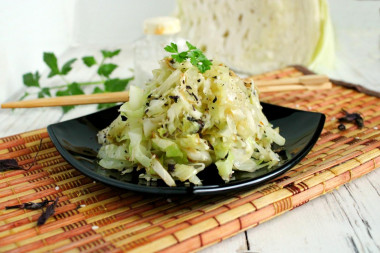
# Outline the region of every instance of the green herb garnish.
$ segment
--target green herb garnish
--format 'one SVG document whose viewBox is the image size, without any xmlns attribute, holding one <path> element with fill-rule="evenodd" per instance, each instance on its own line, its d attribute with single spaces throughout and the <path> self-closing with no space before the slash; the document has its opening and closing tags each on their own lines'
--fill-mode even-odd
<svg viewBox="0 0 380 253">
<path fill-rule="evenodd" d="M 63 64 L 60 69 L 57 58 L 54 53 L 48 52 L 44 52 L 43 59 L 47 66 L 49 67 L 50 72 L 46 78 L 51 78 L 55 76 L 60 76 L 64 84 L 55 86 L 43 87 L 40 84 L 41 74 L 37 71 L 34 73 L 30 72 L 23 75 L 23 82 L 26 87 L 34 87 L 39 89 L 36 94 L 37 94 L 38 98 L 51 97 L 53 93 L 52 91 L 55 90 L 55 96 L 64 96 L 85 94 L 83 86 L 96 85 L 91 94 L 100 93 L 123 91 L 131 80 L 133 80 L 133 77 L 121 79 L 119 78 L 111 78 L 111 75 L 118 66 L 114 63 L 106 62 L 119 54 L 121 50 L 119 49 L 114 51 L 101 50 L 102 58 L 99 64 L 94 56 L 88 56 L 82 57 L 83 64 L 90 68 L 93 66 L 97 66 L 97 72 L 99 79 L 98 81 L 80 82 L 73 82 L 67 81 L 65 77 L 72 69 L 74 64 L 77 60 L 77 58 L 71 59 Z M 115 105 L 113 102 L 108 104 L 99 104 L 98 109 L 106 108 Z M 64 114 L 74 108 L 74 106 L 63 106 L 62 107 Z M 27 91 L 20 99 L 21 100 L 30 95 L 34 94 Z"/>
<path fill-rule="evenodd" d="M 210 69 L 212 62 L 204 55 L 202 51 L 191 44 L 187 41 L 186 44 L 189 50 L 181 52 L 178 52 L 178 48 L 176 44 L 172 43 L 164 48 L 167 52 L 172 53 L 171 57 L 176 61 L 180 63 L 188 59 L 190 60 L 191 64 L 198 68 L 201 73 L 203 73 Z"/>
</svg>

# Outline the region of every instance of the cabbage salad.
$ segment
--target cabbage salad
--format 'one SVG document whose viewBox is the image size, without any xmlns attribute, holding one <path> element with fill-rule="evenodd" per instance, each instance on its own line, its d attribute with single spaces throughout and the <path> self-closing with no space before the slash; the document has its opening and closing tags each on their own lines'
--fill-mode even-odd
<svg viewBox="0 0 380 253">
<path fill-rule="evenodd" d="M 263 114 L 258 95 L 253 83 L 246 83 L 232 72 L 228 67 L 221 63 L 213 61 L 209 69 L 203 72 L 190 59 L 181 61 L 166 56 L 160 63 L 160 68 L 153 71 L 153 79 L 147 83 L 145 90 L 132 86 L 130 88 L 130 100 L 120 107 L 120 115 L 106 128 L 98 133 L 98 140 L 102 145 L 98 154 L 100 165 L 106 169 L 117 169 L 123 174 L 138 170 L 142 172 L 141 176 L 148 180 L 162 179 L 168 186 L 176 186 L 176 180 L 201 185 L 202 183 L 197 174 L 212 163 L 216 165 L 220 177 L 227 182 L 232 178 L 234 171 L 241 171 L 252 172 L 265 166 L 272 167 L 280 162 L 280 158 L 271 148 L 273 143 L 284 146 L 285 140 L 279 133 L 279 129 L 274 129 Z"/>
</svg>

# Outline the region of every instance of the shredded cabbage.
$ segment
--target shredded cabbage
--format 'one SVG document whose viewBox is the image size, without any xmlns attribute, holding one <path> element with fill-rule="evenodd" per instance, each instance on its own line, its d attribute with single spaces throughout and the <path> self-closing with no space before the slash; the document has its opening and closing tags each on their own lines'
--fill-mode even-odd
<svg viewBox="0 0 380 253">
<path fill-rule="evenodd" d="M 144 169 L 144 178 L 160 178 L 169 186 L 176 186 L 175 180 L 188 181 L 197 185 L 203 184 L 197 176 L 197 173 L 205 169 L 212 163 L 216 165 L 220 177 L 227 182 L 231 179 L 233 172 L 237 170 L 251 172 L 265 166 L 271 167 L 279 163 L 279 157 L 272 149 L 272 144 L 284 145 L 285 140 L 279 133 L 279 129 L 274 129 L 262 112 L 257 92 L 254 87 L 254 83 L 245 83 L 223 64 L 214 61 L 210 69 L 203 74 L 187 60 L 181 63 L 176 62 L 170 58 L 165 58 L 160 63 L 160 68 L 153 71 L 154 78 L 147 84 L 145 91 L 137 87 L 132 86 L 130 90 L 130 100 L 121 106 L 119 115 L 110 126 L 98 133 L 98 140 L 102 145 L 98 155 L 100 159 L 100 165 L 107 169 L 117 169 L 125 173 L 132 172 L 131 168 Z"/>
</svg>

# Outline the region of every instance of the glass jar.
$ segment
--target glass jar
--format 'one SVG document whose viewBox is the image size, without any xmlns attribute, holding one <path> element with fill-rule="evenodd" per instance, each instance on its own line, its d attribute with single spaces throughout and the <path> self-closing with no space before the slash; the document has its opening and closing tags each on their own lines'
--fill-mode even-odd
<svg viewBox="0 0 380 253">
<path fill-rule="evenodd" d="M 135 79 L 134 84 L 139 87 L 144 88 L 145 84 L 153 77 L 152 70 L 159 68 L 159 61 L 170 54 L 164 50 L 164 47 L 168 45 L 172 42 L 177 44 L 180 51 L 184 49 L 186 40 L 178 36 L 180 29 L 180 22 L 177 18 L 171 17 L 154 17 L 156 18 L 151 18 L 144 21 L 144 36 L 134 43 L 134 69 Z"/>
</svg>

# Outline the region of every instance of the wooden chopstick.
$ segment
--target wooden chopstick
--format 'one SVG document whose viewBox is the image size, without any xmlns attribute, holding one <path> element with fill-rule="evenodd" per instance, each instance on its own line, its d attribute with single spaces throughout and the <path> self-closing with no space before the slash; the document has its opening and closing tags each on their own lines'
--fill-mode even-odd
<svg viewBox="0 0 380 253">
<path fill-rule="evenodd" d="M 268 92 L 285 91 L 306 90 L 327 89 L 331 89 L 332 85 L 327 76 L 323 75 L 307 75 L 303 76 L 289 78 L 278 79 L 266 80 L 254 80 L 254 83 L 260 92 Z M 247 82 L 250 82 L 254 79 L 251 77 L 243 79 Z"/>
<path fill-rule="evenodd" d="M 272 86 L 278 86 L 291 85 L 298 84 L 306 86 L 312 86 L 324 84 L 324 83 L 329 82 L 329 78 L 327 76 L 323 75 L 305 75 L 307 76 L 302 76 L 298 77 L 288 78 L 269 80 L 258 80 L 254 81 L 254 82 L 257 87 Z M 249 77 L 244 80 L 251 80 L 253 79 Z"/>
<path fill-rule="evenodd" d="M 129 100 L 129 91 L 121 92 L 104 93 L 85 95 L 81 95 L 65 96 L 49 98 L 38 99 L 19 101 L 5 103 L 1 105 L 1 108 L 26 108 L 45 107 L 62 106 L 73 105 L 96 104 L 102 103 L 125 102 Z"/>
<path fill-rule="evenodd" d="M 266 86 L 262 87 L 258 86 L 258 90 L 261 92 L 271 92 L 286 91 L 305 90 L 327 89 L 333 88 L 331 82 L 327 82 L 320 85 L 302 85 L 298 84 L 288 85 L 268 86 Z"/>
<path fill-rule="evenodd" d="M 129 95 L 128 90 L 124 92 L 103 93 L 86 95 L 78 95 L 57 97 L 10 102 L 2 104 L 0 108 L 23 108 L 46 107 L 91 104 L 109 103 L 120 102 L 125 102 L 129 100 Z M 309 89 L 307 90 L 324 89 L 329 89 L 332 85 L 327 76 L 321 75 L 306 75 L 308 76 L 303 76 L 291 78 L 287 78 L 271 80 L 257 80 L 253 82 L 260 92 L 265 92 L 288 91 Z M 248 86 L 253 79 L 252 76 L 244 79 Z"/>
</svg>

